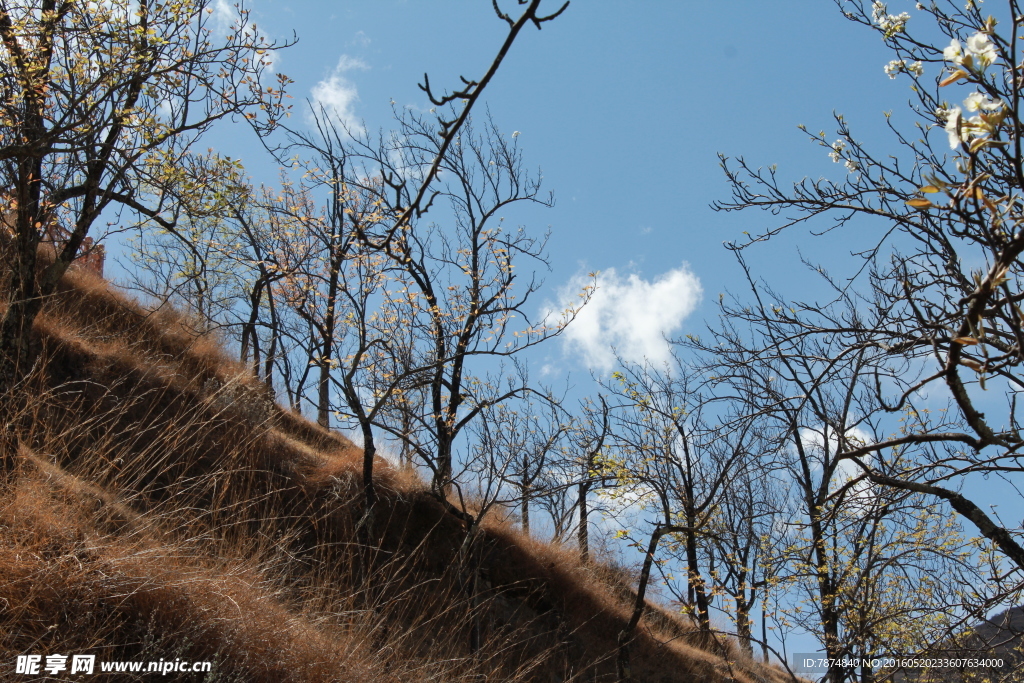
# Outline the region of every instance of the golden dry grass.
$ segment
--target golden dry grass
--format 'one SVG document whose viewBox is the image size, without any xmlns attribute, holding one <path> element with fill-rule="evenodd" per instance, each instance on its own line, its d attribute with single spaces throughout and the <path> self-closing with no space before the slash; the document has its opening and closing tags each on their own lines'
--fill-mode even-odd
<svg viewBox="0 0 1024 683">
<path fill-rule="evenodd" d="M 462 561 L 463 524 L 443 511 L 412 473 L 378 462 L 381 501 L 371 550 L 355 545 L 360 454 L 348 441 L 280 408 L 213 339 L 195 336 L 187 320 L 170 311 L 151 315 L 89 273 L 71 273 L 35 325 L 42 359 L 25 383 L 0 398 L 9 467 L 0 475 L 0 668 L 8 672 L 18 654 L 90 653 L 104 660 L 192 659 L 216 662 L 210 681 L 613 681 L 616 637 L 628 615 L 629 588 L 614 571 L 581 565 L 573 550 L 536 541 L 497 521 L 485 526 L 473 550 L 474 573 Z M 783 681 L 778 671 L 743 660 L 731 645 L 709 647 L 682 620 L 654 608 L 644 621 L 631 657 L 637 681 Z M 470 646 L 474 625 L 481 640 L 475 652 Z"/>
</svg>

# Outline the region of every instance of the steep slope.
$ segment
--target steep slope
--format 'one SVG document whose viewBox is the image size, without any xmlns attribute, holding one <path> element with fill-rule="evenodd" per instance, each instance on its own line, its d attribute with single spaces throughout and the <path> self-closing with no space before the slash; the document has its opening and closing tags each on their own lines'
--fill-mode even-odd
<svg viewBox="0 0 1024 683">
<path fill-rule="evenodd" d="M 148 313 L 89 272 L 70 273 L 34 327 L 41 350 L 36 369 L 23 384 L 0 397 L 3 421 L 0 502 L 0 678 L 10 678 L 17 655 L 95 654 L 97 661 L 212 661 L 213 672 L 191 678 L 223 681 L 614 680 L 616 637 L 627 619 L 629 590 L 616 573 L 598 566 L 581 566 L 571 551 L 538 542 L 495 522 L 465 551 L 465 527 L 433 500 L 415 476 L 378 462 L 381 503 L 370 549 L 357 546 L 359 454 L 349 442 L 283 409 L 209 338 L 196 338 L 174 313 Z M 780 672 L 743 660 L 729 643 L 703 643 L 684 621 L 652 608 L 633 648 L 633 674 L 638 681 L 784 681 Z M 148 680 L 147 675 L 123 672 L 109 679 Z M 65 671 L 50 680 L 79 680 Z"/>
</svg>

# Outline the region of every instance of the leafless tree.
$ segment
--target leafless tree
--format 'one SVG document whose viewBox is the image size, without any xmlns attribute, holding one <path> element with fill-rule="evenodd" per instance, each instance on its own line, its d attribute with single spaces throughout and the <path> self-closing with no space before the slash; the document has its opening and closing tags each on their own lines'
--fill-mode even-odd
<svg viewBox="0 0 1024 683">
<path fill-rule="evenodd" d="M 396 230 L 384 220 L 361 234 L 365 247 L 378 250 L 404 271 L 403 279 L 416 297 L 417 309 L 408 327 L 412 340 L 412 364 L 422 370 L 417 380 L 424 403 L 405 402 L 386 413 L 381 426 L 403 442 L 432 473 L 433 488 L 441 496 L 451 490 L 456 447 L 463 430 L 488 406 L 529 392 L 527 385 L 514 386 L 494 395 L 480 379 L 487 368 L 559 333 L 574 312 L 570 311 L 556 320 L 532 322 L 528 310 L 540 282 L 529 274 L 531 265 L 544 268 L 544 238 L 531 237 L 524 228 L 506 227 L 504 215 L 520 202 L 549 204 L 552 199 L 540 197 L 540 180 L 526 174 L 516 138 L 502 134 L 490 119 L 479 134 L 468 120 L 440 163 L 440 181 L 431 202 L 440 222 L 415 221 Z M 436 121 L 411 112 L 401 113 L 398 133 L 360 149 L 364 161 L 383 182 L 378 189 L 366 187 L 384 214 L 397 214 L 410 200 L 410 178 L 418 177 L 442 151 L 446 138 L 439 136 Z"/>
<path fill-rule="evenodd" d="M 671 365 L 656 367 L 649 363 L 625 363 L 606 386 L 613 413 L 613 449 L 602 458 L 602 471 L 615 477 L 615 486 L 606 494 L 623 502 L 623 511 L 645 511 L 645 523 L 651 530 L 634 544 L 646 550 L 640 572 L 637 595 L 632 616 L 619 636 L 619 678 L 628 679 L 629 645 L 643 612 L 645 596 L 663 537 L 671 554 L 681 558 L 686 581 L 683 604 L 690 611 L 711 648 L 718 642 L 711 624 L 710 613 L 713 596 L 709 566 L 701 564 L 714 532 L 713 520 L 730 485 L 750 462 L 742 448 L 723 448 L 719 429 L 708 412 L 716 406 L 701 388 L 701 376 L 677 357 Z M 638 528 L 634 522 L 627 533 L 631 538 Z"/>
<path fill-rule="evenodd" d="M 0 322 L 0 350 L 6 381 L 27 370 L 31 355 L 30 329 L 44 298 L 52 293 L 96 221 L 114 211 L 127 210 L 173 232 L 182 205 L 188 203 L 189 165 L 194 142 L 218 120 L 237 115 L 266 133 L 284 113 L 282 88 L 288 79 L 280 75 L 276 88 L 266 82 L 270 51 L 284 46 L 266 42 L 248 20 L 243 6 L 232 28 L 213 31 L 205 0 L 174 4 L 122 2 L 88 3 L 25 0 L 0 7 L 0 119 L 0 183 L 8 194 L 12 213 L 5 219 L 13 235 L 13 266 L 10 270 L 11 301 Z M 63 233 L 53 261 L 38 269 L 38 248 L 59 225 Z M 165 192 L 149 192 L 146 188 L 162 188 Z"/>
<path fill-rule="evenodd" d="M 873 680 L 870 668 L 855 672 L 840 661 L 865 656 L 880 647 L 917 652 L 939 639 L 965 612 L 968 598 L 952 596 L 946 589 L 951 582 L 980 582 L 969 540 L 915 493 L 878 485 L 844 455 L 885 439 L 889 425 L 885 409 L 877 400 L 877 384 L 907 381 L 905 367 L 893 365 L 887 355 L 872 346 L 852 344 L 844 334 L 810 335 L 801 333 L 810 319 L 834 330 L 858 315 L 853 300 L 843 298 L 829 307 L 815 307 L 788 302 L 750 280 L 751 302 L 722 299 L 720 322 L 707 339 L 689 336 L 687 346 L 716 362 L 705 366 L 717 396 L 730 402 L 737 414 L 756 421 L 768 438 L 757 459 L 759 469 L 784 475 L 784 490 L 789 489 L 788 549 L 771 559 L 772 579 L 785 585 L 792 601 L 789 617 L 817 636 L 832 662 L 828 672 L 828 681 Z M 904 452 L 883 450 L 875 455 L 871 465 L 881 472 L 903 467 Z M 917 417 L 908 414 L 903 422 L 910 430 L 917 425 Z M 733 544 L 729 532 L 716 536 Z"/>
<path fill-rule="evenodd" d="M 964 484 L 981 476 L 1002 478 L 1011 487 L 1024 466 L 1016 408 L 1024 356 L 1024 331 L 1019 307 L 1024 246 L 1019 188 L 1022 183 L 1019 32 L 1024 21 L 1018 2 L 1005 3 L 1010 22 L 1005 31 L 976 4 L 937 2 L 921 6 L 916 15 L 889 14 L 883 3 L 841 2 L 846 17 L 879 32 L 895 56 L 887 71 L 914 84 L 914 132 L 905 134 L 893 124 L 895 147 L 875 155 L 857 140 L 844 117 L 837 116 L 837 141 L 831 142 L 822 134 L 807 134 L 849 169 L 844 181 L 804 180 L 787 189 L 774 169 L 755 169 L 742 160 L 722 160 L 734 196 L 715 206 L 723 211 L 756 208 L 788 216 L 785 222 L 755 234 L 750 245 L 806 221 L 831 219 L 831 228 L 856 230 L 859 240 L 870 220 L 882 222 L 880 238 L 859 243 L 849 281 L 832 283 L 852 304 L 849 314 L 839 318 L 824 311 L 825 302 L 808 302 L 805 308 L 823 315 L 794 317 L 792 335 L 843 340 L 828 349 L 837 358 L 875 357 L 865 367 L 877 406 L 893 415 L 913 414 L 915 421 L 895 434 L 878 434 L 877 440 L 842 448 L 839 458 L 855 463 L 874 484 L 936 498 L 970 522 L 1022 573 L 1024 556 L 1019 527 L 999 520 L 961 493 Z M 929 19 L 953 42 L 948 47 L 919 36 L 914 27 Z M 948 412 L 928 416 L 920 408 L 924 395 L 951 397 Z M 780 301 L 779 319 L 800 308 Z M 963 106 L 948 104 L 946 97 L 965 97 Z M 900 452 L 898 463 L 883 454 Z"/>
<path fill-rule="evenodd" d="M 578 472 L 577 497 L 577 539 L 580 555 L 585 563 L 590 560 L 590 520 L 591 505 L 589 498 L 591 490 L 606 482 L 602 475 L 605 451 L 611 444 L 611 411 L 605 396 L 599 392 L 596 401 L 586 398 L 581 405 L 581 414 L 572 433 L 574 452 L 578 460 L 574 465 Z"/>
<path fill-rule="evenodd" d="M 471 426 L 471 439 L 478 480 L 494 478 L 498 503 L 508 507 L 518 506 L 522 530 L 529 535 L 531 529 L 531 505 L 568 488 L 563 482 L 547 482 L 553 475 L 560 456 L 560 446 L 569 428 L 562 412 L 561 401 L 549 392 L 510 397 L 501 403 L 489 404 Z M 527 385 L 527 381 L 519 380 L 511 383 L 511 389 L 516 390 L 518 385 Z"/>
</svg>

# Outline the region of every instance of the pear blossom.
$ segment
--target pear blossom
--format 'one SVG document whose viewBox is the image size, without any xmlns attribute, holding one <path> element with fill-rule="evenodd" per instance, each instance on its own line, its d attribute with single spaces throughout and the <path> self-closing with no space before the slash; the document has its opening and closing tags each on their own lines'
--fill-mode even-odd
<svg viewBox="0 0 1024 683">
<path fill-rule="evenodd" d="M 858 171 L 860 167 L 859 163 L 853 160 L 847 160 L 844 165 L 850 173 Z"/>
<path fill-rule="evenodd" d="M 845 149 L 846 145 L 845 140 L 839 139 L 834 142 L 831 146 L 832 151 L 828 155 L 831 160 L 835 163 L 838 163 L 842 157 L 841 153 Z"/>
<path fill-rule="evenodd" d="M 962 110 L 958 105 L 947 109 L 940 109 L 936 112 L 940 117 L 945 118 L 945 124 L 944 128 L 948 136 L 951 149 L 957 149 L 963 140 L 961 136 L 963 135 L 962 124 Z"/>
<path fill-rule="evenodd" d="M 971 111 L 981 112 L 968 118 L 963 117 L 963 110 L 958 106 L 937 109 L 935 113 L 938 118 L 945 120 L 944 128 L 948 135 L 951 149 L 957 149 L 961 143 L 967 142 L 971 139 L 984 139 L 987 135 L 990 139 L 1002 122 L 1006 114 L 1005 104 L 999 100 L 992 100 L 981 93 L 973 93 L 964 102 L 964 107 Z M 985 114 L 983 110 L 987 110 L 992 113 Z"/>
<path fill-rule="evenodd" d="M 886 38 L 892 37 L 895 34 L 903 31 L 906 23 L 910 18 L 909 13 L 905 12 L 898 15 L 888 14 L 886 3 L 876 0 L 872 4 L 872 19 L 884 33 Z"/>
<path fill-rule="evenodd" d="M 998 56 L 994 45 L 987 34 L 979 32 L 967 39 L 967 50 L 971 53 L 978 59 L 980 68 L 983 69 L 995 62 Z"/>
<path fill-rule="evenodd" d="M 922 76 L 924 71 L 922 63 L 918 61 L 909 64 L 904 60 L 891 60 L 884 68 L 885 73 L 892 79 L 895 79 L 899 73 L 906 72 L 918 77 Z"/>
<path fill-rule="evenodd" d="M 518 137 L 521 133 L 517 130 L 518 131 L 514 131 L 511 136 L 513 139 Z"/>
<path fill-rule="evenodd" d="M 984 33 L 978 32 L 967 39 L 966 46 L 962 46 L 958 40 L 953 39 L 943 52 L 944 59 L 955 64 L 964 66 L 969 69 L 978 69 L 983 70 L 995 62 L 998 57 L 998 53 L 989 36 Z"/>
<path fill-rule="evenodd" d="M 979 111 L 981 110 L 994 111 L 1001 109 L 1004 105 L 1001 100 L 993 100 L 987 95 L 980 92 L 974 92 L 967 97 L 963 102 L 964 108 L 969 111 Z"/>
<path fill-rule="evenodd" d="M 960 42 L 955 38 L 951 40 L 951 44 L 943 50 L 943 55 L 945 60 L 958 64 L 962 64 L 963 54 Z"/>
</svg>

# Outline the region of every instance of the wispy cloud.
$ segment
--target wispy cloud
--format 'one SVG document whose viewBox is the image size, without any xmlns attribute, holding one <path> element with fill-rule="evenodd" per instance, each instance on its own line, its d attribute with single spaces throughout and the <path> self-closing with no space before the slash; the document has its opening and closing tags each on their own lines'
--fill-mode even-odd
<svg viewBox="0 0 1024 683">
<path fill-rule="evenodd" d="M 822 476 L 825 461 L 833 459 L 840 450 L 840 444 L 835 430 L 819 426 L 815 428 L 806 427 L 800 430 L 799 435 L 804 451 L 808 454 L 813 473 L 817 476 Z M 863 475 L 863 469 L 851 459 L 843 459 L 838 464 L 832 474 L 829 489 L 834 491 Z M 854 447 L 876 443 L 871 434 L 857 426 L 847 429 L 846 436 L 850 447 Z M 872 485 L 865 481 L 854 486 L 848 494 L 849 499 L 854 502 L 868 503 L 872 502 Z M 874 459 L 874 455 L 868 454 L 859 459 L 870 465 Z"/>
<path fill-rule="evenodd" d="M 562 336 L 565 352 L 578 357 L 581 363 L 592 369 L 606 371 L 614 367 L 616 353 L 625 360 L 639 362 L 646 359 L 658 365 L 670 361 L 671 347 L 665 337 L 679 331 L 685 318 L 695 309 L 701 298 L 702 290 L 699 279 L 684 265 L 660 275 L 649 281 L 636 274 L 620 275 L 614 267 L 599 273 L 594 294 Z M 574 304 L 580 290 L 588 284 L 587 277 L 578 276 L 559 292 L 563 308 Z"/>
<path fill-rule="evenodd" d="M 210 7 L 214 25 L 214 30 L 219 33 L 227 33 L 231 32 L 238 22 L 239 16 L 237 9 L 232 3 L 227 0 L 214 0 Z"/>
<path fill-rule="evenodd" d="M 355 115 L 354 107 L 359 98 L 356 86 L 345 74 L 354 70 L 369 70 L 370 66 L 363 60 L 342 54 L 337 64 L 330 74 L 314 86 L 311 91 L 312 106 L 317 110 L 322 109 L 328 116 L 345 129 L 354 134 L 363 131 L 362 125 Z"/>
<path fill-rule="evenodd" d="M 364 48 L 368 47 L 372 41 L 371 40 L 364 31 L 361 30 L 356 33 L 354 38 L 347 44 L 351 45 L 355 45 Z"/>
<path fill-rule="evenodd" d="M 207 28 L 211 29 L 213 40 L 222 39 L 235 33 L 242 19 L 237 0 L 212 0 L 206 10 L 211 15 Z M 281 56 L 280 52 L 276 50 L 269 50 L 260 55 L 260 60 L 265 62 L 269 73 L 275 73 Z M 265 27 L 261 25 L 258 33 L 265 38 L 271 38 L 270 34 L 266 32 Z M 252 23 L 252 15 L 247 15 L 246 29 L 248 30 L 248 24 Z M 133 4 L 137 0 L 130 0 Z M 250 4 L 247 9 L 252 9 Z"/>
</svg>

